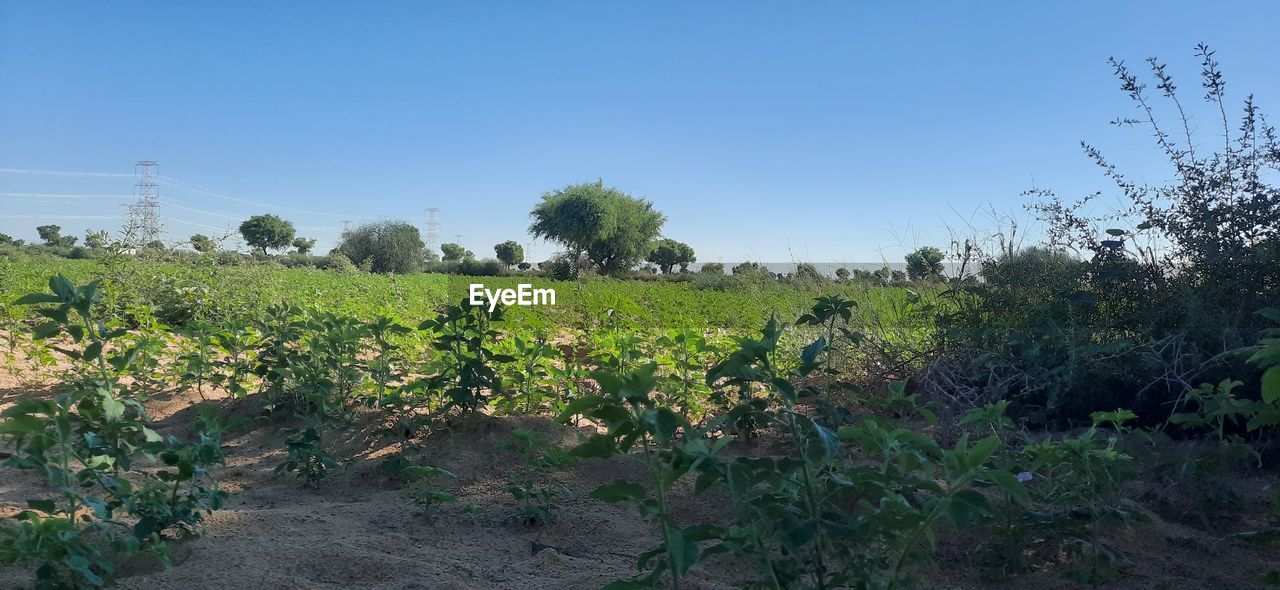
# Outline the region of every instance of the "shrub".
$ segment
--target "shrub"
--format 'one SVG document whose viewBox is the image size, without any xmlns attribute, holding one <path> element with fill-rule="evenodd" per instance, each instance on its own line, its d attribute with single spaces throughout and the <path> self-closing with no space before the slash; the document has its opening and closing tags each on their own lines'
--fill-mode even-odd
<svg viewBox="0 0 1280 590">
<path fill-rule="evenodd" d="M 418 271 L 427 261 L 427 251 L 417 228 L 407 222 L 399 221 L 384 221 L 366 224 L 344 232 L 341 243 L 336 249 L 356 265 L 371 272 L 403 274 Z"/>
</svg>

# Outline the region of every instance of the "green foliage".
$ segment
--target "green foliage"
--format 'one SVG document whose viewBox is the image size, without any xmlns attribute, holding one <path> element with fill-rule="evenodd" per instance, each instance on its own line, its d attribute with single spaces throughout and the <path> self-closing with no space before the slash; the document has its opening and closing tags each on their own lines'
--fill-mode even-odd
<svg viewBox="0 0 1280 590">
<path fill-rule="evenodd" d="M 342 239 L 336 250 L 355 264 L 372 272 L 388 274 L 403 274 L 419 271 L 429 259 L 429 255 L 416 227 L 403 221 L 383 221 L 365 224 L 343 232 Z"/>
<path fill-rule="evenodd" d="M 529 229 L 533 236 L 564 245 L 575 262 L 585 253 L 593 266 L 603 274 L 616 274 L 631 268 L 648 254 L 666 218 L 652 207 L 652 203 L 597 182 L 572 185 L 544 194 L 541 202 L 530 212 L 534 220 Z"/>
<path fill-rule="evenodd" d="M 210 253 L 217 249 L 217 242 L 213 239 L 202 234 L 195 234 L 190 237 L 189 242 L 196 251 L 200 253 Z"/>
<path fill-rule="evenodd" d="M 74 348 L 57 347 L 73 364 L 60 393 L 51 400 L 22 398 L 0 413 L 0 437 L 9 443 L 14 453 L 4 462 L 7 466 L 39 472 L 59 494 L 53 499 L 28 499 L 29 510 L 0 525 L 0 563 L 37 564 L 37 586 L 97 587 L 111 582 L 114 568 L 101 549 L 104 545 L 125 556 L 144 549 L 165 556 L 162 533 L 171 530 L 190 535 L 204 514 L 220 507 L 225 497 L 204 468 L 224 461 L 220 448 L 220 426 L 207 418 L 194 444 L 162 437 L 151 428 L 150 419 L 132 389 L 140 387 L 136 371 L 148 339 L 126 339 L 126 330 L 109 328 L 96 314 L 100 293 L 97 281 L 78 287 L 61 275 L 49 279 L 50 293 L 33 293 L 18 299 L 17 304 L 50 305 L 37 310 L 47 321 L 33 329 L 37 340 L 65 337 Z M 142 456 L 157 464 L 149 470 L 135 463 Z M 136 377 L 130 387 L 121 384 L 124 377 Z M 130 529 L 121 516 L 135 520 Z"/>
<path fill-rule="evenodd" d="M 494 246 L 495 253 L 498 259 L 509 269 L 513 266 L 519 264 L 524 261 L 524 249 L 519 243 L 509 240 Z"/>
<path fill-rule="evenodd" d="M 246 244 L 254 248 L 258 248 L 264 256 L 268 249 L 279 250 L 286 248 L 291 244 L 294 238 L 295 230 L 292 223 L 272 214 L 254 215 L 240 224 L 239 230 Z"/>
<path fill-rule="evenodd" d="M 443 504 L 455 502 L 457 498 L 454 494 L 436 488 L 433 481 L 441 477 L 457 478 L 455 474 L 445 469 L 433 466 L 424 466 L 410 465 L 403 468 L 403 474 L 410 479 L 410 493 L 414 503 L 421 508 L 423 517 L 429 521 L 435 518 L 440 512 Z"/>
<path fill-rule="evenodd" d="M 944 254 L 937 248 L 930 246 L 924 246 L 906 255 L 907 273 L 908 279 L 913 281 L 930 280 L 937 280 L 942 278 L 944 271 Z"/>
<path fill-rule="evenodd" d="M 670 274 L 675 266 L 679 266 L 682 273 L 687 271 L 688 265 L 696 261 L 696 256 L 692 248 L 687 244 L 666 238 L 657 241 L 644 260 L 655 264 L 665 274 Z M 720 269 L 723 273 L 723 264 Z"/>
<path fill-rule="evenodd" d="M 509 483 L 504 488 L 521 507 L 516 519 L 520 523 L 531 526 L 540 526 L 551 522 L 554 511 L 558 508 L 559 498 L 570 495 L 571 491 L 566 487 L 553 484 L 550 478 L 551 473 L 572 463 L 572 457 L 562 449 L 548 444 L 541 432 L 525 429 L 514 429 L 508 442 L 498 444 L 499 448 L 516 452 L 522 457 L 522 466 L 508 472 Z"/>
<path fill-rule="evenodd" d="M 299 254 L 306 254 L 315 246 L 316 240 L 312 238 L 297 237 L 292 240 L 292 245 Z"/>
<path fill-rule="evenodd" d="M 446 262 L 457 262 L 474 257 L 474 253 L 455 243 L 445 243 L 441 245 L 442 256 L 442 260 Z"/>
<path fill-rule="evenodd" d="M 504 310 L 500 305 L 491 311 L 485 306 L 471 306 L 465 298 L 459 304 L 446 307 L 437 317 L 423 321 L 418 330 L 431 330 L 436 336 L 431 346 L 442 354 L 440 370 L 434 375 L 418 382 L 414 386 L 424 386 L 433 391 L 441 391 L 447 399 L 446 409 L 454 406 L 469 413 L 487 404 L 489 393 L 502 390 L 501 382 L 493 363 L 512 362 L 513 358 L 494 351 L 493 347 L 498 335 L 493 323 L 502 321 Z"/>
</svg>

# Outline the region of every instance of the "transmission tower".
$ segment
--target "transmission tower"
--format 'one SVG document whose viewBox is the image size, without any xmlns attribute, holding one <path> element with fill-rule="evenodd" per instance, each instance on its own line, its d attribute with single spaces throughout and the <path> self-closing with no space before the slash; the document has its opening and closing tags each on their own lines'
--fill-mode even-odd
<svg viewBox="0 0 1280 590">
<path fill-rule="evenodd" d="M 440 237 L 439 208 L 429 208 L 425 210 L 427 214 L 426 237 L 426 246 L 429 252 L 434 252 L 438 250 L 440 243 Z"/>
<path fill-rule="evenodd" d="M 460 246 L 462 245 L 462 241 L 463 235 L 461 234 L 455 234 L 455 243 L 459 245 Z"/>
<path fill-rule="evenodd" d="M 162 233 L 159 211 L 159 192 L 158 185 L 155 181 L 158 175 L 158 165 L 156 161 L 142 160 L 136 162 L 135 173 L 138 178 L 135 187 L 136 202 L 129 206 L 129 220 L 126 229 L 126 238 L 135 247 L 145 245 L 161 239 Z"/>
<path fill-rule="evenodd" d="M 350 225 L 352 222 L 352 220 L 343 219 L 345 220 L 341 220 L 341 221 L 343 225 L 343 232 L 344 234 L 348 232 L 349 230 Z"/>
</svg>

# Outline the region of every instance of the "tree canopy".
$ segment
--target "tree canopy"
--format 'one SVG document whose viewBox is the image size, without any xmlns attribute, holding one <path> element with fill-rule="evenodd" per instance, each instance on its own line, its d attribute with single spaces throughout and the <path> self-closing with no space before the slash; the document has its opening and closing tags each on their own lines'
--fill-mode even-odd
<svg viewBox="0 0 1280 590">
<path fill-rule="evenodd" d="M 265 255 L 268 249 L 280 250 L 288 247 L 294 239 L 295 230 L 292 223 L 275 215 L 266 214 L 253 216 L 241 223 L 239 230 L 245 241 L 249 246 L 257 248 Z"/>
<path fill-rule="evenodd" d="M 931 246 L 925 246 L 907 255 L 905 259 L 907 264 L 907 277 L 911 280 L 925 280 L 942 278 L 944 270 L 943 261 L 945 256 L 939 249 Z"/>
<path fill-rule="evenodd" d="M 401 221 L 385 221 L 365 224 L 344 232 L 341 242 L 335 251 L 341 253 L 357 265 L 379 273 L 409 273 L 420 269 L 427 259 L 427 251 L 418 229 L 411 224 Z"/>
<path fill-rule="evenodd" d="M 48 246 L 64 246 L 69 247 L 74 245 L 77 240 L 76 236 L 61 236 L 61 226 L 55 224 L 43 225 L 36 228 L 39 236 Z"/>
<path fill-rule="evenodd" d="M 616 188 L 603 186 L 603 181 L 570 185 L 558 190 L 546 193 L 530 213 L 534 221 L 528 229 L 533 236 L 555 242 L 565 247 L 575 262 L 585 254 L 591 264 L 604 274 L 616 274 L 631 268 L 650 252 L 665 220 L 665 216 L 655 210 L 650 202 L 630 195 Z"/>
<path fill-rule="evenodd" d="M 312 238 L 297 237 L 292 242 L 292 246 L 301 254 L 306 254 L 315 246 L 316 240 Z"/>
<path fill-rule="evenodd" d="M 192 246 L 197 252 L 204 253 L 212 252 L 216 249 L 217 245 L 216 241 L 209 237 L 202 234 L 196 234 L 191 236 L 189 240 Z"/>
<path fill-rule="evenodd" d="M 474 258 L 474 253 L 466 249 L 458 243 L 445 243 L 441 245 L 442 260 L 446 262 L 457 262 L 465 259 Z"/>
<path fill-rule="evenodd" d="M 689 264 L 697 261 L 693 248 L 687 244 L 666 238 L 656 241 L 653 249 L 646 258 L 647 261 L 657 265 L 664 274 L 670 274 L 675 266 L 680 266 L 682 272 L 687 270 Z"/>
<path fill-rule="evenodd" d="M 516 265 L 524 261 L 524 254 L 523 247 L 518 243 L 512 240 L 508 240 L 494 246 L 495 253 L 498 259 L 509 269 L 511 266 Z"/>
</svg>

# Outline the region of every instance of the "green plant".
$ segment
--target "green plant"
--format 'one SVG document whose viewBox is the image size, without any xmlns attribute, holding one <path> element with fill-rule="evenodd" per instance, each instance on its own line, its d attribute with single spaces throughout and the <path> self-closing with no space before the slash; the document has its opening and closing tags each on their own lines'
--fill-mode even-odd
<svg viewBox="0 0 1280 590">
<path fill-rule="evenodd" d="M 616 589 L 657 586 L 668 573 L 673 588 L 679 588 L 685 575 L 702 556 L 698 542 L 706 538 L 704 529 L 693 527 L 681 528 L 670 513 L 669 490 L 684 475 L 710 457 L 730 439 L 724 438 L 711 445 L 678 414 L 657 403 L 654 394 L 656 365 L 650 364 L 619 375 L 603 372 L 593 372 L 593 377 L 600 385 L 602 394 L 580 397 L 561 413 L 561 420 L 567 420 L 576 415 L 582 415 L 602 423 L 608 431 L 592 436 L 569 452 L 573 457 L 594 458 L 624 457 L 641 463 L 649 477 L 649 487 L 629 480 L 620 480 L 602 486 L 591 492 L 590 497 L 607 502 L 629 502 L 636 505 L 642 517 L 656 521 L 661 540 L 659 547 L 645 553 L 639 558 L 638 567 L 647 572 L 636 580 L 615 582 L 605 587 Z M 639 457 L 630 453 L 639 448 Z M 672 445 L 678 438 L 682 444 Z"/>
<path fill-rule="evenodd" d="M 492 364 L 514 361 L 512 357 L 494 352 L 493 347 L 498 335 L 493 325 L 503 320 L 504 308 L 498 305 L 491 310 L 485 306 L 471 306 L 465 299 L 456 305 L 448 306 L 434 318 L 423 321 L 418 330 L 429 330 L 436 336 L 431 346 L 442 354 L 440 370 L 437 374 L 410 386 L 415 387 L 427 386 L 431 391 L 441 391 L 447 400 L 444 408 L 456 407 L 464 411 L 474 411 L 488 402 L 487 392 L 502 391 L 501 381 Z"/>
<path fill-rule="evenodd" d="M 549 446 L 541 432 L 524 429 L 514 429 L 508 441 L 498 444 L 499 448 L 516 452 L 522 457 L 522 466 L 508 472 L 509 484 L 503 488 L 522 506 L 517 518 L 521 523 L 533 526 L 548 524 L 551 520 L 553 513 L 558 507 L 558 499 L 571 493 L 567 487 L 550 484 L 549 473 L 568 465 L 572 458 L 560 448 Z"/>
<path fill-rule="evenodd" d="M 454 494 L 437 489 L 433 486 L 433 480 L 439 477 L 457 478 L 452 472 L 439 467 L 410 465 L 403 468 L 403 472 L 410 480 L 410 486 L 411 496 L 415 504 L 421 507 L 423 516 L 430 522 L 440 512 L 442 504 L 454 502 L 458 499 Z"/>
<path fill-rule="evenodd" d="M 338 466 L 337 460 L 325 450 L 320 430 L 321 426 L 317 424 L 301 429 L 286 428 L 282 430 L 288 437 L 286 441 L 286 459 L 275 468 L 276 473 L 294 472 L 298 477 L 305 479 L 310 486 L 316 486 L 330 471 Z"/>
</svg>

